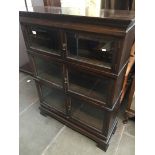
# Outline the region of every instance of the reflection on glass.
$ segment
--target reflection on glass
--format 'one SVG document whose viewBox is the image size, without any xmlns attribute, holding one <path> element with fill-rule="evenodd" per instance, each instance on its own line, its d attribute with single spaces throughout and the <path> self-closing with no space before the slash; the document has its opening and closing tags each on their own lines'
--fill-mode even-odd
<svg viewBox="0 0 155 155">
<path fill-rule="evenodd" d="M 86 61 L 86 62 L 101 66 L 103 66 L 109 68 L 111 67 L 112 59 L 112 54 L 114 51 L 114 39 L 112 38 L 95 38 L 92 36 L 85 36 L 79 35 L 72 33 L 68 32 L 67 35 L 67 47 L 69 55 L 69 56 Z"/>
<path fill-rule="evenodd" d="M 95 128 L 101 131 L 102 129 L 103 120 L 104 112 L 100 109 L 96 108 L 95 106 L 91 105 L 88 104 L 83 101 L 77 99 L 73 99 L 72 97 L 71 104 L 71 117 L 84 123 L 85 124 Z"/>
<path fill-rule="evenodd" d="M 37 75 L 41 78 L 51 82 L 55 83 L 59 85 L 62 85 L 62 69 L 61 64 L 59 64 L 50 60 L 51 59 L 47 60 L 49 59 L 44 59 L 37 57 L 35 57 L 35 62 L 37 70 Z"/>
<path fill-rule="evenodd" d="M 34 49 L 42 50 L 48 52 L 52 52 L 56 53 L 60 55 L 61 49 L 61 36 L 59 31 L 57 30 L 41 28 L 33 26 L 31 27 L 29 27 L 28 31 L 30 42 L 31 49 L 32 48 L 36 48 Z"/>
<path fill-rule="evenodd" d="M 72 68 L 70 72 L 69 70 L 69 90 L 70 90 L 77 93 L 87 96 L 93 99 L 96 99 L 101 101 L 106 102 L 106 98 L 108 90 L 108 86 L 110 83 L 107 78 L 103 77 L 99 77 L 86 73 L 73 69 Z"/>
<path fill-rule="evenodd" d="M 51 107 L 61 112 L 65 113 L 65 98 L 64 93 L 60 90 L 59 90 L 52 88 L 47 87 L 42 85 L 41 87 L 43 98 L 43 99 L 46 103 L 47 104 Z"/>
</svg>

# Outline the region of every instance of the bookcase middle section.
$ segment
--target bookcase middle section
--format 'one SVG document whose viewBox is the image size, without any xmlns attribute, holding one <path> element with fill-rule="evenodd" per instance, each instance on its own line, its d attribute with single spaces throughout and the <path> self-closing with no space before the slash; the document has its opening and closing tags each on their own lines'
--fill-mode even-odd
<svg viewBox="0 0 155 155">
<path fill-rule="evenodd" d="M 90 70 L 86 70 L 77 66 L 70 64 L 65 64 L 64 62 L 60 62 L 54 59 L 53 59 L 49 56 L 42 55 L 36 54 L 38 55 L 29 54 L 32 59 L 35 73 L 34 73 L 36 78 L 43 83 L 48 83 L 50 87 L 55 87 L 63 90 L 65 95 L 73 95 L 84 99 L 104 107 L 107 107 L 112 108 L 119 96 L 120 91 L 116 97 L 115 90 L 115 85 L 120 81 L 116 79 L 115 79 L 95 73 Z M 116 90 L 119 91 L 121 90 Z"/>
<path fill-rule="evenodd" d="M 73 65 L 67 67 L 68 86 L 68 88 L 67 89 L 69 94 L 76 96 L 77 96 L 84 99 L 104 107 L 112 107 L 113 103 L 112 95 L 114 92 L 114 83 L 115 85 L 114 79 L 101 75 L 96 74 L 90 71 L 87 71 L 83 69 L 76 67 L 73 66 Z"/>
</svg>

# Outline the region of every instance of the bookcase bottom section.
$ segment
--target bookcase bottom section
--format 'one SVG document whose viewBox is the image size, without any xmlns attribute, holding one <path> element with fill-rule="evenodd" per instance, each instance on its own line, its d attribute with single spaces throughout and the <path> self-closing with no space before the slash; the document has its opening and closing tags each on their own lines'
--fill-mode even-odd
<svg viewBox="0 0 155 155">
<path fill-rule="evenodd" d="M 42 104 L 39 109 L 40 109 L 40 114 L 41 114 L 46 117 L 46 116 L 50 116 L 50 117 L 54 118 L 67 126 L 76 131 L 84 135 L 93 140 L 97 143 L 97 146 L 101 149 L 106 152 L 107 148 L 108 150 L 109 142 L 112 136 L 115 132 L 117 127 L 117 119 L 113 124 L 113 126 L 110 131 L 108 136 L 103 139 L 104 138 L 101 138 L 100 134 L 96 133 L 97 134 L 94 134 L 78 125 L 72 121 L 70 121 L 68 117 L 64 117 L 63 115 L 59 115 L 59 114 L 53 112 L 52 110 L 42 106 Z M 105 139 L 107 140 L 104 140 Z"/>
</svg>

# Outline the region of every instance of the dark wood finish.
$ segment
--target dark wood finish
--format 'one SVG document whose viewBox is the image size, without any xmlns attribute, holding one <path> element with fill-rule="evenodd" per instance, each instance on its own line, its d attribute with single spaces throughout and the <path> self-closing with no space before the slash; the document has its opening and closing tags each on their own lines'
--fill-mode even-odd
<svg viewBox="0 0 155 155">
<path fill-rule="evenodd" d="M 82 16 L 63 14 L 63 8 L 53 8 L 47 7 L 42 9 L 35 7 L 34 12 L 26 12 L 22 11 L 19 13 L 20 17 L 20 22 L 28 54 L 33 68 L 34 80 L 35 80 L 40 100 L 40 113 L 44 115 L 48 115 L 60 121 L 75 130 L 87 136 L 97 142 L 97 146 L 105 151 L 106 151 L 109 145 L 109 142 L 116 129 L 117 123 L 117 116 L 120 105 L 120 99 L 122 92 L 122 87 L 125 73 L 129 57 L 131 45 L 134 39 L 134 17 L 133 12 L 126 12 L 101 10 L 101 14 L 95 17 L 87 16 Z"/>
</svg>

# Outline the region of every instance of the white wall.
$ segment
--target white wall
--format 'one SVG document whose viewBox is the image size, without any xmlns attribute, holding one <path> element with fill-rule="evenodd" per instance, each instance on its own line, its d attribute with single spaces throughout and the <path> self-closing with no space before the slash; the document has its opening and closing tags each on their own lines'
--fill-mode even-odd
<svg viewBox="0 0 155 155">
<path fill-rule="evenodd" d="M 25 43 L 23 37 L 23 36 L 20 25 L 19 26 L 19 67 L 23 66 L 25 64 L 29 61 L 28 56 L 26 52 L 26 48 Z M 43 6 L 43 0 L 27 0 L 27 5 L 30 6 Z M 24 7 L 25 7 L 25 3 L 24 0 L 21 1 L 21 6 Z"/>
<path fill-rule="evenodd" d="M 27 56 L 25 43 L 23 37 L 22 30 L 21 32 L 21 28 L 19 25 L 19 65 L 20 67 L 27 63 L 28 61 L 28 56 Z"/>
<path fill-rule="evenodd" d="M 20 67 L 27 63 L 28 61 L 28 57 L 26 51 L 25 43 L 23 37 L 23 35 L 21 29 L 20 24 L 19 22 L 19 67 Z M 23 8 L 26 9 L 24 0 L 23 0 L 21 1 L 20 2 L 20 6 L 23 10 Z"/>
</svg>

